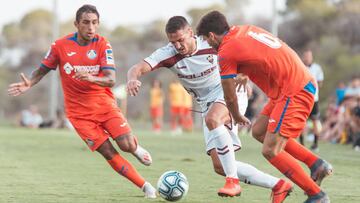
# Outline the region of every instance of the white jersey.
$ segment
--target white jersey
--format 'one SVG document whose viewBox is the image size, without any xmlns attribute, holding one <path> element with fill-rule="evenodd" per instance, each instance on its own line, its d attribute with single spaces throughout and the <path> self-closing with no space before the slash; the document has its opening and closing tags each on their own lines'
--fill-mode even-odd
<svg viewBox="0 0 360 203">
<path fill-rule="evenodd" d="M 324 74 L 322 69 L 321 66 L 315 63 L 313 63 L 308 67 L 311 74 L 315 79 L 317 83 L 320 82 L 322 82 L 324 79 Z M 319 85 L 318 87 L 315 94 L 315 101 L 316 103 L 319 99 Z"/>
<path fill-rule="evenodd" d="M 170 42 L 168 45 L 158 49 L 148 57 L 143 60 L 151 66 L 152 70 L 163 67 L 168 68 L 177 75 L 181 83 L 184 87 L 195 99 L 202 107 L 213 95 L 217 89 L 222 89 L 221 84 L 219 71 L 218 67 L 216 51 L 208 45 L 206 41 L 198 37 L 196 37 L 197 50 L 191 56 L 184 56 L 178 53 L 175 47 Z"/>
<path fill-rule="evenodd" d="M 143 60 L 151 66 L 152 70 L 163 67 L 168 68 L 177 75 L 181 83 L 184 87 L 195 99 L 201 108 L 204 125 L 203 124 L 205 142 L 206 144 L 206 151 L 208 152 L 216 146 L 205 123 L 205 117 L 211 105 L 215 102 L 219 102 L 225 104 L 223 91 L 221 84 L 221 79 L 218 66 L 216 51 L 208 45 L 206 41 L 198 37 L 196 37 L 197 50 L 191 56 L 184 56 L 178 53 L 174 46 L 170 42 L 168 45 L 158 49 L 148 57 Z M 239 126 L 231 124 L 231 128 L 229 130 L 234 146 L 234 150 L 237 150 L 241 148 L 241 142 L 237 135 Z M 237 93 L 238 95 L 238 101 L 240 113 L 244 115 L 247 107 L 247 94 L 245 91 L 241 91 Z"/>
</svg>

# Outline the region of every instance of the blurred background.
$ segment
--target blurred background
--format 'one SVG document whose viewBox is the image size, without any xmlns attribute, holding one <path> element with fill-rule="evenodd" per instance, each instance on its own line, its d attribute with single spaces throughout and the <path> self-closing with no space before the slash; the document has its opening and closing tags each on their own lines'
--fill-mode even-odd
<svg viewBox="0 0 360 203">
<path fill-rule="evenodd" d="M 20 80 L 19 73 L 30 74 L 33 69 L 37 67 L 53 40 L 76 30 L 73 24 L 76 10 L 82 5 L 88 3 L 97 6 L 100 13 L 100 34 L 108 38 L 113 46 L 117 68 L 117 86 L 116 93 L 119 99 L 119 104 L 127 114 L 128 119 L 140 122 L 150 121 L 149 107 L 150 97 L 150 88 L 152 81 L 156 79 L 161 81 L 164 94 L 164 118 L 165 126 L 170 122 L 169 105 L 169 83 L 177 78 L 166 70 L 156 71 L 142 78 L 143 85 L 140 94 L 136 97 L 127 97 L 123 92 L 127 71 L 132 65 L 146 57 L 159 47 L 166 45 L 167 41 L 164 29 L 167 19 L 175 15 L 185 15 L 194 27 L 204 13 L 215 9 L 225 12 L 231 24 L 253 24 L 263 27 L 276 35 L 301 55 L 302 51 L 308 49 L 312 50 L 315 62 L 321 65 L 325 76 L 320 93 L 320 109 L 322 113 L 322 121 L 326 121 L 328 116 L 338 116 L 346 118 L 346 111 L 351 112 L 357 100 L 352 98 L 352 105 L 340 108 L 345 95 L 359 97 L 360 53 L 360 1 L 356 0 L 225 0 L 170 1 L 162 0 L 145 1 L 135 0 L 125 2 L 113 0 L 102 1 L 98 0 L 87 1 L 79 0 L 74 1 L 38 0 L 28 1 L 14 0 L 10 2 L 1 0 L 3 6 L 0 9 L 2 16 L 0 20 L 1 35 L 0 40 L 0 93 L 0 122 L 5 125 L 13 125 L 19 123 L 19 118 L 23 109 L 35 109 L 42 117 L 42 121 L 54 119 L 63 109 L 63 99 L 57 73 L 53 72 L 46 77 L 28 93 L 16 98 L 8 97 L 6 91 L 8 84 Z M 262 94 L 254 87 L 256 96 L 251 114 L 255 114 L 266 102 Z M 199 127 L 201 123 L 199 114 L 194 114 L 195 127 Z M 348 88 L 355 91 L 345 93 Z"/>
</svg>

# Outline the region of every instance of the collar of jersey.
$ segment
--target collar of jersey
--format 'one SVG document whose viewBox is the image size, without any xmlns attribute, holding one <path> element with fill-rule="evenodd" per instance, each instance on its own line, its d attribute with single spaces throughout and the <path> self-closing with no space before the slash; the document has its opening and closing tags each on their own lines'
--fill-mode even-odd
<svg viewBox="0 0 360 203">
<path fill-rule="evenodd" d="M 188 55 L 186 55 L 186 57 L 190 57 L 194 55 L 198 52 L 199 48 L 199 44 L 200 44 L 198 41 L 200 38 L 196 36 L 194 36 L 196 45 L 196 50 L 192 53 Z"/>
<path fill-rule="evenodd" d="M 92 39 L 93 40 L 89 43 L 84 45 L 79 44 L 77 40 L 77 36 L 78 34 L 76 31 L 73 36 L 67 39 L 74 41 L 75 42 L 80 46 L 86 46 L 90 44 L 99 40 L 99 38 L 96 38 L 96 37 Z"/>
</svg>

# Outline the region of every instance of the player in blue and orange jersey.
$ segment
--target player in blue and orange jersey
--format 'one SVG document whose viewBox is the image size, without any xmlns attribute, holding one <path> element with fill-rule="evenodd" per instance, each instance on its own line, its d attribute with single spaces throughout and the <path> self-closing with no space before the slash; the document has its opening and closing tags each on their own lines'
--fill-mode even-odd
<svg viewBox="0 0 360 203">
<path fill-rule="evenodd" d="M 270 100 L 263 110 L 253 127 L 253 136 L 264 144 L 262 152 L 267 160 L 280 171 L 306 192 L 309 197 L 305 202 L 330 202 L 328 197 L 315 182 L 319 184 L 323 178 L 332 172 L 332 166 L 295 141 L 304 127 L 314 102 L 314 96 L 316 89 L 316 83 L 311 75 L 295 52 L 283 42 L 263 29 L 251 25 L 241 26 L 229 26 L 224 15 L 217 11 L 212 11 L 202 18 L 197 28 L 197 34 L 201 36 L 214 48 L 218 51 L 218 59 L 226 103 L 236 123 L 243 124 L 250 124 L 249 120 L 244 116 L 238 113 L 238 107 L 236 93 L 236 85 L 249 78 L 267 95 Z M 310 178 L 295 159 L 300 160 L 312 169 Z M 280 199 L 287 193 L 275 194 Z"/>
<path fill-rule="evenodd" d="M 114 170 L 128 179 L 144 191 L 145 197 L 152 198 L 156 197 L 155 190 L 136 170 L 130 163 L 119 154 L 109 140 L 110 137 L 115 140 L 120 149 L 123 151 L 131 153 L 145 165 L 150 165 L 152 161 L 149 153 L 138 144 L 136 138 L 131 134 L 131 130 L 129 125 L 117 106 L 113 95 L 110 88 L 114 86 L 115 82 L 115 65 L 111 45 L 106 39 L 96 33 L 99 23 L 99 14 L 95 6 L 89 5 L 85 5 L 77 10 L 75 24 L 77 32 L 66 36 L 55 41 L 39 67 L 33 71 L 29 79 L 23 74 L 21 74 L 22 82 L 11 84 L 8 90 L 9 95 L 16 96 L 20 95 L 28 90 L 42 79 L 49 71 L 59 69 L 62 85 L 64 91 L 65 107 L 67 116 L 78 133 L 92 151 L 98 151 L 108 162 Z"/>
</svg>

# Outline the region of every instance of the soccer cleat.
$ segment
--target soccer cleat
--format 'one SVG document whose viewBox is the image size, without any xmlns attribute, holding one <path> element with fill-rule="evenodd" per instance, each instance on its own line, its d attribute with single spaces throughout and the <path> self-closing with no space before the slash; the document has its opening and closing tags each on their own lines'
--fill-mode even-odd
<svg viewBox="0 0 360 203">
<path fill-rule="evenodd" d="M 318 145 L 314 144 L 310 147 L 311 151 L 318 153 L 320 151 Z"/>
<path fill-rule="evenodd" d="M 321 190 L 318 194 L 311 196 L 309 196 L 307 200 L 303 203 L 330 203 L 330 200 L 328 196 L 322 191 Z"/>
<path fill-rule="evenodd" d="M 151 165 L 152 161 L 152 159 L 150 153 L 139 145 L 137 145 L 137 148 L 135 152 L 134 151 L 134 156 L 143 164 L 147 166 Z"/>
<path fill-rule="evenodd" d="M 272 189 L 271 198 L 271 202 L 274 203 L 282 203 L 285 199 L 291 193 L 293 189 L 293 184 L 282 179 L 275 185 L 276 186 Z"/>
<path fill-rule="evenodd" d="M 233 178 L 227 177 L 226 180 L 224 187 L 219 189 L 218 194 L 219 196 L 226 197 L 240 196 L 241 192 L 241 188 L 239 184 L 239 179 L 235 178 Z"/>
<path fill-rule="evenodd" d="M 333 173 L 333 169 L 332 165 L 325 161 L 326 160 L 319 159 L 310 167 L 311 173 L 311 177 L 316 183 L 316 184 L 320 186 L 324 178 L 332 174 Z"/>
<path fill-rule="evenodd" d="M 150 183 L 146 182 L 145 183 L 142 187 L 142 191 L 143 191 L 145 195 L 144 197 L 146 198 L 150 198 L 152 199 L 157 197 L 156 194 L 156 190 Z"/>
</svg>

